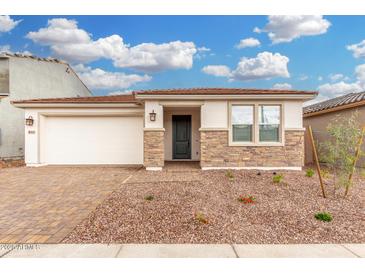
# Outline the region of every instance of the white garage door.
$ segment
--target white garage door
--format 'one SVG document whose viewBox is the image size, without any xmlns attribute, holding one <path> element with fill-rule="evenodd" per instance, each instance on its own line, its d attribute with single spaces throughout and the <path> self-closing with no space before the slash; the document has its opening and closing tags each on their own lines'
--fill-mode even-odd
<svg viewBox="0 0 365 274">
<path fill-rule="evenodd" d="M 143 117 L 46 117 L 44 123 L 41 128 L 41 162 L 48 164 L 143 164 Z"/>
</svg>

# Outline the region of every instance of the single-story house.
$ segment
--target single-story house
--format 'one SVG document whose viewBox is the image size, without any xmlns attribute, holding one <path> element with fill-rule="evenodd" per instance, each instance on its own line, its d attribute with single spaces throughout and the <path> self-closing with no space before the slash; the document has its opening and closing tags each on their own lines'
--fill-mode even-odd
<svg viewBox="0 0 365 274">
<path fill-rule="evenodd" d="M 331 120 L 332 120 L 338 115 L 349 118 L 354 112 L 358 112 L 358 121 L 361 126 L 365 125 L 365 91 L 363 92 L 355 93 L 351 93 L 315 104 L 303 108 L 303 122 L 305 127 L 310 125 L 312 128 L 314 138 L 316 142 L 321 143 L 328 139 L 329 135 L 327 133 L 326 129 Z M 313 163 L 314 160 L 309 136 L 306 135 L 305 142 L 305 163 L 308 164 Z M 356 165 L 360 167 L 365 167 L 365 159 L 361 157 Z M 365 151 L 365 142 L 362 147 L 362 151 Z"/>
<path fill-rule="evenodd" d="M 314 91 L 270 90 L 227 88 L 196 88 L 187 89 L 139 91 L 126 95 L 24 100 L 12 102 L 17 107 L 25 109 L 25 161 L 28 166 L 51 165 L 111 164 L 134 165 L 143 165 L 149 170 L 161 170 L 165 161 L 199 161 L 202 169 L 279 169 L 300 170 L 304 164 L 304 130 L 302 122 L 302 102 L 312 99 L 318 94 Z"/>
</svg>

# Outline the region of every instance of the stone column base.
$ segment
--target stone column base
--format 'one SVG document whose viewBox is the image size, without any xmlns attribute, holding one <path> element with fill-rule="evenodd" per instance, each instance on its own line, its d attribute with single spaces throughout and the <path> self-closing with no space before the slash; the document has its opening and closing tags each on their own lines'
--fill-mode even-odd
<svg viewBox="0 0 365 274">
<path fill-rule="evenodd" d="M 164 165 L 164 129 L 157 129 L 159 130 L 154 129 L 148 130 L 150 129 L 145 129 L 144 134 L 144 165 L 147 170 L 161 170 Z"/>
</svg>

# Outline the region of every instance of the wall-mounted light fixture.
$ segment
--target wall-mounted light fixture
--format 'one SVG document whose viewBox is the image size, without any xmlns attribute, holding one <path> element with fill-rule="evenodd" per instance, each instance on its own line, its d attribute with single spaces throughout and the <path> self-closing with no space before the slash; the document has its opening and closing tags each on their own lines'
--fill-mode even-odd
<svg viewBox="0 0 365 274">
<path fill-rule="evenodd" d="M 32 116 L 29 116 L 29 117 L 25 119 L 25 122 L 27 126 L 33 126 L 34 122 L 34 120 Z"/>
<path fill-rule="evenodd" d="M 151 113 L 149 113 L 150 119 L 150 121 L 154 122 L 155 120 L 156 122 L 156 114 L 153 109 Z"/>
</svg>

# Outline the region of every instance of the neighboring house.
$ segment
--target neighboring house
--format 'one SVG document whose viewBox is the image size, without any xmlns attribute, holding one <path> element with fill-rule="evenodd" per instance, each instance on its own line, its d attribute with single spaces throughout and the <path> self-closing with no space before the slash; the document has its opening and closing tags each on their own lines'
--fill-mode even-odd
<svg viewBox="0 0 365 274">
<path fill-rule="evenodd" d="M 92 96 L 91 93 L 78 77 L 68 64 L 62 62 L 51 58 L 40 58 L 16 54 L 4 53 L 0 55 L 0 159 L 19 158 L 24 157 L 24 110 L 15 107 L 9 103 L 14 100 L 22 100 L 36 98 L 61 97 Z"/>
<path fill-rule="evenodd" d="M 350 117 L 354 112 L 358 112 L 358 121 L 361 126 L 365 126 L 365 92 L 361 92 L 359 93 L 352 93 L 315 104 L 308 106 L 303 109 L 303 118 L 304 126 L 306 127 L 310 125 L 312 128 L 314 138 L 316 142 L 322 142 L 328 139 L 329 136 L 326 129 L 331 120 L 333 120 L 338 114 L 342 117 Z M 305 164 L 313 163 L 313 154 L 309 136 L 306 135 L 305 142 Z M 358 161 L 358 166 L 365 167 L 365 161 L 363 157 Z M 361 150 L 365 151 L 365 145 L 364 143 Z"/>
<path fill-rule="evenodd" d="M 25 127 L 26 137 L 26 145 L 25 160 L 28 165 L 61 164 L 124 164 L 143 165 L 149 170 L 161 170 L 167 160 L 199 161 L 202 169 L 240 168 L 245 169 L 283 169 L 300 170 L 304 163 L 304 131 L 302 123 L 302 102 L 315 98 L 317 92 L 299 91 L 213 88 L 190 89 L 140 91 L 125 95 L 79 98 L 26 100 L 13 102 L 15 106 L 25 109 L 25 118 L 33 117 L 33 125 Z"/>
</svg>

